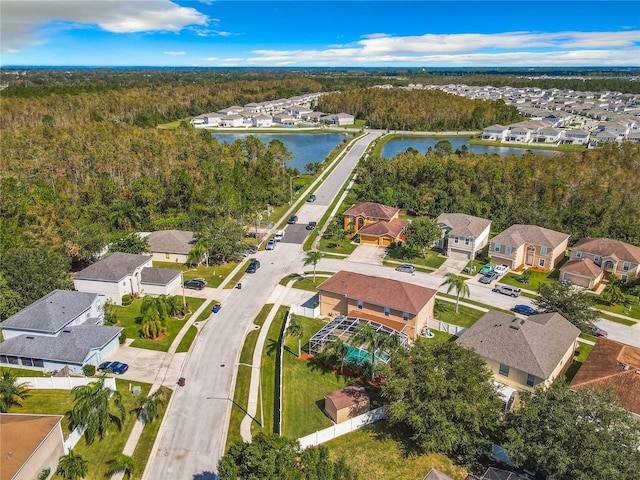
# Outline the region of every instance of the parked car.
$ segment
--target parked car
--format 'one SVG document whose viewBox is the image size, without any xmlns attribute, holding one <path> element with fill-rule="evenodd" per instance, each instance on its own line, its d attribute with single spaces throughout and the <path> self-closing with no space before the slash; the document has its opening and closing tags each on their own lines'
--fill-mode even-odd
<svg viewBox="0 0 640 480">
<path fill-rule="evenodd" d="M 595 325 L 591 323 L 586 323 L 585 325 L 590 331 L 591 329 L 591 334 L 597 337 L 602 337 L 606 338 L 609 334 Z"/>
<path fill-rule="evenodd" d="M 309 221 L 306 227 L 307 230 L 313 230 L 317 226 L 317 222 L 313 221 Z"/>
<path fill-rule="evenodd" d="M 517 305 L 510 309 L 512 311 L 526 316 L 533 315 L 537 314 L 539 312 L 535 309 L 527 305 Z"/>
<path fill-rule="evenodd" d="M 485 274 L 493 272 L 496 266 L 496 265 L 491 263 L 487 263 L 486 265 L 482 267 L 479 273 L 481 274 Z"/>
<path fill-rule="evenodd" d="M 514 297 L 518 297 L 521 293 L 521 289 L 519 288 L 507 285 L 498 285 L 492 290 L 495 292 Z"/>
<path fill-rule="evenodd" d="M 283 230 L 279 230 L 275 232 L 274 240 L 278 242 L 282 240 L 283 239 L 285 235 L 285 231 Z"/>
<path fill-rule="evenodd" d="M 129 367 L 128 364 L 119 362 L 113 362 L 110 366 L 110 368 L 114 373 L 119 374 L 123 374 L 127 371 Z"/>
<path fill-rule="evenodd" d="M 185 377 L 180 377 L 178 380 L 177 384 L 182 387 L 184 387 L 186 383 L 186 381 Z"/>
<path fill-rule="evenodd" d="M 415 268 L 413 265 L 409 264 L 402 264 L 395 268 L 396 272 L 397 271 L 409 273 L 413 273 L 415 272 Z"/>
<path fill-rule="evenodd" d="M 260 266 L 260 262 L 256 259 L 251 259 L 249 264 L 246 270 L 246 273 L 255 273 Z"/>
<path fill-rule="evenodd" d="M 111 369 L 111 366 L 113 362 L 105 361 L 106 362 L 102 362 L 97 368 L 97 371 L 106 371 Z"/>
<path fill-rule="evenodd" d="M 272 238 L 271 240 L 270 238 L 265 247 L 265 250 L 274 250 L 274 249 L 276 245 L 276 241 Z"/>
<path fill-rule="evenodd" d="M 196 279 L 192 279 L 194 280 L 187 280 L 183 282 L 184 287 L 190 289 L 201 290 L 205 288 L 206 284 L 206 282 Z"/>
<path fill-rule="evenodd" d="M 316 198 L 315 194 L 312 194 L 308 197 L 307 202 L 313 202 L 317 199 Z"/>
<path fill-rule="evenodd" d="M 290 224 L 295 224 L 298 220 L 298 216 L 296 215 L 292 215 L 289 219 L 287 223 Z"/>
<path fill-rule="evenodd" d="M 509 271 L 509 267 L 506 265 L 502 264 L 495 267 L 494 272 L 498 274 L 500 276 L 507 273 Z"/>
<path fill-rule="evenodd" d="M 498 279 L 499 275 L 494 272 L 489 272 L 491 273 L 484 274 L 479 280 L 479 282 L 485 284 L 489 284 L 493 281 Z"/>
</svg>

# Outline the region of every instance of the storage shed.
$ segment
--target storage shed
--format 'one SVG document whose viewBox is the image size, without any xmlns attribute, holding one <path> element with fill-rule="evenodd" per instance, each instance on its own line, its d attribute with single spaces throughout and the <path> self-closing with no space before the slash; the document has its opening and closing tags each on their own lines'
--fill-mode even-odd
<svg viewBox="0 0 640 480">
<path fill-rule="evenodd" d="M 368 411 L 370 406 L 370 401 L 369 396 L 364 387 L 354 386 L 349 386 L 342 389 L 325 395 L 325 410 L 329 417 L 336 423 L 340 423 L 348 419 L 362 414 Z"/>
</svg>

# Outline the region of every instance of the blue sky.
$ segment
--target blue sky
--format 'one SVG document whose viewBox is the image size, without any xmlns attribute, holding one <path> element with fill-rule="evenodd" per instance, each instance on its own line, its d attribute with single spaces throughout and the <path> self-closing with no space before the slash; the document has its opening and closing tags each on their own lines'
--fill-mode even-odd
<svg viewBox="0 0 640 480">
<path fill-rule="evenodd" d="M 128 66 L 313 67 L 349 66 L 354 67 L 596 66 L 640 66 L 640 2 L 636 1 L 466 1 L 340 1 L 300 0 L 282 1 L 190 0 L 3 0 L 0 4 L 0 61 L 2 65 Z"/>
</svg>

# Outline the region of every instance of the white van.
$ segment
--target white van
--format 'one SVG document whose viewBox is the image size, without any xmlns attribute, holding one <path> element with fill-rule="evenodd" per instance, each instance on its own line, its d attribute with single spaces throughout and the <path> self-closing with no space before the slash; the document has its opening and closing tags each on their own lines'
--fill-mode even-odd
<svg viewBox="0 0 640 480">
<path fill-rule="evenodd" d="M 285 235 L 285 231 L 283 230 L 277 230 L 274 237 L 275 241 L 280 242 L 282 239 Z"/>
<path fill-rule="evenodd" d="M 498 285 L 492 290 L 495 292 L 514 297 L 518 297 L 521 293 L 521 289 L 519 288 L 507 285 Z"/>
</svg>

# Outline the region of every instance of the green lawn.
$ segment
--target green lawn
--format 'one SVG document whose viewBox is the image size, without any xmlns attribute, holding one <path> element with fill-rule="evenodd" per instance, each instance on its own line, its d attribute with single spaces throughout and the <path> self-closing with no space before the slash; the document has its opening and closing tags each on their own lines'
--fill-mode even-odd
<svg viewBox="0 0 640 480">
<path fill-rule="evenodd" d="M 298 352 L 298 342 L 297 337 L 287 337 L 285 344 L 283 360 L 283 435 L 292 438 L 299 438 L 330 426 L 334 424 L 323 412 L 325 394 L 343 388 L 347 385 L 347 378 L 317 367 L 308 360 L 296 359 Z M 311 337 L 326 324 L 324 321 L 305 317 L 298 317 L 303 326 L 304 333 L 302 338 L 303 354 L 308 352 L 308 342 Z"/>
<path fill-rule="evenodd" d="M 501 278 L 498 282 L 499 283 L 515 286 L 522 289 L 530 290 L 536 292 L 541 283 L 550 283 L 550 276 L 555 272 L 542 272 L 530 270 L 526 270 L 530 273 L 530 280 L 528 284 L 523 283 L 517 280 L 522 278 L 522 274 L 508 273 Z"/>
<path fill-rule="evenodd" d="M 570 383 L 579 369 L 582 365 L 592 350 L 594 346 L 586 343 L 579 342 L 578 351 L 578 355 L 574 357 L 574 359 L 565 373 L 565 379 Z"/>
<path fill-rule="evenodd" d="M 216 300 L 210 300 L 207 305 L 201 312 L 198 317 L 195 321 L 198 322 L 207 321 L 210 316 L 212 312 L 212 306 L 218 303 L 220 303 Z"/>
<path fill-rule="evenodd" d="M 455 304 L 450 302 L 436 299 L 434 316 L 437 320 L 467 328 L 474 324 L 477 320 L 485 314 L 483 311 L 473 308 L 461 305 L 459 307 L 459 313 L 455 314 Z"/>
<path fill-rule="evenodd" d="M 413 264 L 417 266 L 422 266 L 434 269 L 438 268 L 446 261 L 446 257 L 440 256 L 440 250 L 431 249 L 426 251 L 425 259 L 420 253 L 418 256 L 414 256 L 414 253 L 411 249 L 402 247 L 390 248 L 386 258 L 390 259 L 405 263 L 404 262 Z"/>
<path fill-rule="evenodd" d="M 611 306 L 599 296 L 595 297 L 594 307 L 601 310 L 618 314 L 633 318 L 640 321 L 640 305 L 638 302 L 638 297 L 627 295 L 629 306 L 621 305 L 617 305 Z"/>
<path fill-rule="evenodd" d="M 163 268 L 183 271 L 183 280 L 189 280 L 197 278 L 203 278 L 207 283 L 208 287 L 216 288 L 219 287 L 232 270 L 237 266 L 238 262 L 228 263 L 220 265 L 210 266 L 201 265 L 194 267 L 182 264 L 167 262 L 160 262 L 154 261 L 152 266 L 159 268 Z"/>
<path fill-rule="evenodd" d="M 19 377 L 47 377 L 51 375 L 46 374 L 42 371 L 38 370 L 32 370 L 24 368 L 19 368 L 1 366 L 0 371 L 7 370 L 13 374 Z"/>
<path fill-rule="evenodd" d="M 634 321 L 634 320 L 622 318 L 604 313 L 599 312 L 598 315 L 599 317 L 613 322 L 622 324 L 628 326 L 632 326 L 637 324 L 638 322 Z"/>
<path fill-rule="evenodd" d="M 497 308 L 491 305 L 486 304 L 466 298 L 461 297 L 459 302 L 469 304 L 488 309 L 499 311 L 505 313 L 510 314 L 512 313 L 508 310 Z M 456 300 L 456 295 L 443 293 L 438 291 L 437 297 L 444 297 Z"/>
<path fill-rule="evenodd" d="M 355 243 L 352 238 L 345 237 L 340 240 L 329 240 L 322 237 L 319 243 L 319 250 L 324 252 L 331 253 L 335 253 L 347 255 L 351 254 L 359 245 L 359 243 Z"/>
<path fill-rule="evenodd" d="M 116 314 L 119 326 L 123 327 L 126 337 L 135 339 L 131 346 L 135 347 L 166 352 L 178 333 L 190 316 L 190 314 L 184 319 L 176 319 L 172 318 L 167 321 L 165 337 L 155 340 L 145 339 L 141 337 L 140 324 L 141 319 L 140 310 L 142 299 L 137 299 L 130 305 L 126 307 L 117 307 Z M 191 311 L 196 311 L 206 299 L 199 298 L 187 297 L 187 302 Z"/>
<path fill-rule="evenodd" d="M 178 346 L 175 353 L 181 353 L 188 352 L 193 341 L 194 341 L 198 331 L 197 327 L 191 325 L 183 337 Z"/>
<path fill-rule="evenodd" d="M 305 275 L 305 277 L 295 281 L 292 287 L 298 289 L 314 292 L 318 292 L 318 286 L 327 280 L 327 276 L 320 275 L 316 275 L 315 282 L 313 273 Z"/>
<path fill-rule="evenodd" d="M 329 450 L 332 459 L 344 457 L 348 465 L 360 472 L 361 478 L 393 480 L 421 480 L 434 467 L 456 480 L 465 480 L 467 475 L 466 470 L 453 464 L 451 460 L 442 454 L 407 454 L 406 445 L 412 444 L 409 439 L 399 437 L 402 433 L 391 430 L 385 421 L 381 421 L 374 424 L 334 439 L 324 444 Z"/>
<path fill-rule="evenodd" d="M 453 341 L 458 338 L 456 335 L 432 329 L 429 330 L 434 334 L 434 336 L 433 340 L 440 341 Z"/>
</svg>

